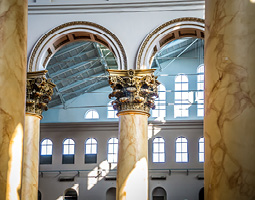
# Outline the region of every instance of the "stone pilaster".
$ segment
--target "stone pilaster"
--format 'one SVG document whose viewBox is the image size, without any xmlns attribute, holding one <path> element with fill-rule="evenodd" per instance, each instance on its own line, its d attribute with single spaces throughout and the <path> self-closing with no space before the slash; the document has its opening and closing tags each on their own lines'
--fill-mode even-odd
<svg viewBox="0 0 255 200">
<path fill-rule="evenodd" d="M 24 142 L 23 165 L 22 181 L 21 198 L 22 200 L 33 199 L 37 199 L 38 191 L 38 181 L 39 159 L 39 140 L 40 124 L 40 120 L 42 117 L 42 112 L 48 109 L 47 105 L 50 100 L 53 93 L 53 88 L 56 86 L 49 80 L 51 79 L 46 79 L 45 75 L 47 71 L 42 71 L 36 72 L 27 73 L 27 91 L 26 108 L 25 127 Z"/>
<path fill-rule="evenodd" d="M 118 110 L 119 122 L 119 136 L 118 134 L 119 142 L 118 157 L 117 174 L 117 200 L 132 200 L 136 199 L 143 200 L 148 200 L 148 124 L 148 118 L 150 109 L 155 107 L 154 105 L 154 101 L 157 96 L 157 87 L 159 83 L 153 74 L 154 70 L 109 70 L 110 75 L 109 82 L 113 90 L 113 91 L 109 96 L 109 98 L 115 97 L 116 98 L 113 102 L 113 109 Z"/>
<path fill-rule="evenodd" d="M 242 1 L 238 0 L 206 0 L 205 65 L 205 115 L 204 124 L 205 146 L 205 200 L 247 200 L 255 199 L 255 122 L 255 56 L 253 55 L 255 51 L 255 27 L 254 23 L 255 15 L 255 3 L 251 0 Z"/>
</svg>

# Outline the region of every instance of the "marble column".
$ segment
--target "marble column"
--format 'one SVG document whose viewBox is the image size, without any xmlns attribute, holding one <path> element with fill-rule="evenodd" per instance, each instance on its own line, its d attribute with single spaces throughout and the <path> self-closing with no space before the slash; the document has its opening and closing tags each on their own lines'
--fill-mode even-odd
<svg viewBox="0 0 255 200">
<path fill-rule="evenodd" d="M 27 83 L 26 106 L 25 129 L 24 140 L 23 163 L 22 183 L 21 192 L 21 199 L 24 200 L 30 199 L 32 200 L 38 198 L 38 181 L 39 159 L 39 140 L 40 124 L 40 120 L 42 117 L 42 112 L 48 109 L 47 105 L 50 100 L 53 93 L 53 89 L 55 85 L 51 83 L 50 79 L 46 79 L 45 75 L 47 71 L 41 71 L 39 72 L 33 72 L 27 73 Z"/>
<path fill-rule="evenodd" d="M 206 0 L 206 7 L 205 58 L 205 115 L 204 124 L 205 146 L 205 200 L 250 200 L 255 199 L 255 115 L 255 26 L 254 22 L 255 16 L 255 5 L 253 0 Z"/>
<path fill-rule="evenodd" d="M 154 100 L 157 95 L 157 87 L 159 83 L 153 75 L 154 70 L 109 70 L 110 76 L 109 81 L 113 91 L 109 96 L 110 98 L 114 97 L 116 98 L 113 102 L 113 109 L 118 110 L 119 122 L 119 144 L 118 155 L 116 200 L 133 200 L 135 199 L 144 200 L 149 200 L 148 191 L 148 118 L 150 109 L 154 107 Z"/>
<path fill-rule="evenodd" d="M 22 162 L 23 141 L 25 110 L 25 100 L 26 70 L 27 48 L 27 0 L 1 0 L 0 3 L 0 86 L 0 136 L 0 200 L 5 200 L 10 199 L 15 200 L 20 199 L 21 178 Z"/>
</svg>

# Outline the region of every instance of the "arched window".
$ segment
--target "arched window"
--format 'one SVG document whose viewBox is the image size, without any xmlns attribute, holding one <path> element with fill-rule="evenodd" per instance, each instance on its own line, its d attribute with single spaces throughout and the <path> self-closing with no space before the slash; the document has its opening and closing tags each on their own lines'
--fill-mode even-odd
<svg viewBox="0 0 255 200">
<path fill-rule="evenodd" d="M 167 194 L 164 188 L 160 187 L 155 187 L 157 188 L 153 189 L 152 195 L 153 199 L 151 200 L 167 200 Z"/>
<path fill-rule="evenodd" d="M 108 104 L 107 109 L 108 107 L 107 114 L 107 118 L 118 118 L 117 114 L 117 110 L 114 110 L 112 105 L 112 101 L 111 100 Z"/>
<path fill-rule="evenodd" d="M 189 115 L 189 111 L 188 109 L 190 105 L 189 100 L 188 81 L 188 77 L 185 75 L 181 74 L 181 75 L 176 76 L 175 81 L 175 93 L 174 112 L 174 116 L 175 118 L 180 117 L 188 117 Z"/>
<path fill-rule="evenodd" d="M 85 145 L 85 163 L 97 163 L 97 143 L 96 139 L 92 138 L 90 138 L 86 140 Z"/>
<path fill-rule="evenodd" d="M 97 111 L 93 109 L 89 110 L 85 113 L 85 119 L 99 119 L 99 115 Z"/>
<path fill-rule="evenodd" d="M 165 162 L 165 142 L 163 138 L 161 137 L 157 137 L 153 139 L 153 162 Z"/>
<path fill-rule="evenodd" d="M 51 140 L 49 139 L 43 139 L 41 143 L 40 158 L 40 164 L 52 164 L 52 154 L 53 144 Z"/>
<path fill-rule="evenodd" d="M 77 195 L 78 197 L 76 190 L 72 189 L 68 189 L 65 193 L 64 200 L 77 200 L 78 199 Z"/>
<path fill-rule="evenodd" d="M 176 162 L 188 162 L 188 142 L 186 138 L 184 137 L 178 137 L 176 140 Z"/>
<path fill-rule="evenodd" d="M 158 87 L 158 93 L 159 97 L 156 99 L 155 100 L 155 107 L 156 105 L 155 109 L 152 110 L 152 117 L 156 117 L 161 118 L 163 119 L 166 115 L 166 90 L 164 85 L 160 84 Z"/>
<path fill-rule="evenodd" d="M 75 148 L 75 144 L 74 140 L 73 140 L 69 138 L 63 141 L 63 149 L 62 164 L 74 164 L 74 156 Z"/>
<path fill-rule="evenodd" d="M 109 188 L 106 193 L 106 200 L 116 200 L 116 188 L 112 187 L 113 188 Z"/>
<path fill-rule="evenodd" d="M 108 162 L 111 163 L 117 163 L 118 159 L 118 139 L 116 138 L 110 138 L 108 142 Z"/>
<path fill-rule="evenodd" d="M 199 162 L 204 162 L 204 139 L 202 136 L 199 140 Z"/>
<path fill-rule="evenodd" d="M 198 90 L 196 94 L 197 108 L 197 116 L 199 117 L 203 117 L 204 115 L 204 65 L 200 65 L 197 69 L 197 90 Z"/>
</svg>

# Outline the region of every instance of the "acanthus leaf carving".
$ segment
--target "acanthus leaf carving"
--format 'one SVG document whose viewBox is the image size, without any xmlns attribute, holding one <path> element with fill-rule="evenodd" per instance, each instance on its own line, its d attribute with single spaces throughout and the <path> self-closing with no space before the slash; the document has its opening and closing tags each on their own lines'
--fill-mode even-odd
<svg viewBox="0 0 255 200">
<path fill-rule="evenodd" d="M 109 96 L 110 99 L 115 98 L 116 99 L 112 102 L 113 108 L 119 112 L 126 111 L 141 111 L 145 112 L 149 114 L 150 108 L 155 108 L 154 101 L 156 97 L 158 97 L 157 91 L 157 87 L 160 83 L 158 82 L 157 77 L 153 75 L 154 69 L 139 70 L 135 70 L 129 69 L 131 70 L 108 70 L 110 74 L 109 79 L 109 83 L 113 91 Z"/>
</svg>

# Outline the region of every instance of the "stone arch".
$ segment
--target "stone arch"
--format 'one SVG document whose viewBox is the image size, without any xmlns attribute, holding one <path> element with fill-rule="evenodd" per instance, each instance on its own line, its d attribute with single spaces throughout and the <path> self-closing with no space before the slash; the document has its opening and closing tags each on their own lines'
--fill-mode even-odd
<svg viewBox="0 0 255 200">
<path fill-rule="evenodd" d="M 97 42 L 104 45 L 110 49 L 113 53 L 115 55 L 119 70 L 120 69 L 127 69 L 127 57 L 123 46 L 118 38 L 111 32 L 107 29 L 100 25 L 91 22 L 81 21 L 72 21 L 74 22 L 69 22 L 58 26 L 52 29 L 46 33 L 38 40 L 33 48 L 29 57 L 28 64 L 28 71 L 31 72 L 45 70 L 48 63 L 51 57 L 62 47 L 69 43 L 84 40 L 90 41 Z"/>
<path fill-rule="evenodd" d="M 64 195 L 64 200 L 77 200 L 78 198 L 78 194 L 77 190 L 72 188 L 69 188 L 65 190 Z"/>
<path fill-rule="evenodd" d="M 177 39 L 185 37 L 194 37 L 204 39 L 204 31 L 205 27 L 204 20 L 199 18 L 178 18 L 165 23 L 161 25 L 155 29 L 150 33 L 149 33 L 143 41 L 138 51 L 137 57 L 136 60 L 136 65 L 137 69 L 146 69 L 150 68 L 151 64 L 156 53 L 164 46 L 170 42 Z"/>
<path fill-rule="evenodd" d="M 153 189 L 152 194 L 152 200 L 167 200 L 167 193 L 164 188 L 160 187 L 157 187 Z"/>
<path fill-rule="evenodd" d="M 114 187 L 112 187 L 108 189 L 106 193 L 106 200 L 115 200 L 116 198 L 116 188 Z"/>
</svg>

